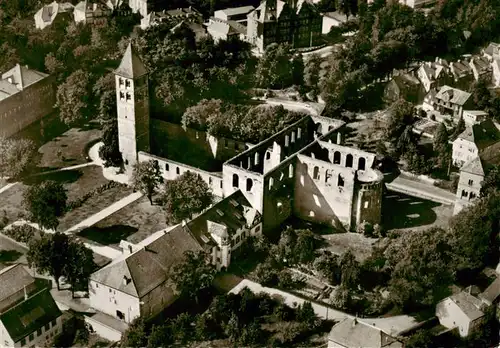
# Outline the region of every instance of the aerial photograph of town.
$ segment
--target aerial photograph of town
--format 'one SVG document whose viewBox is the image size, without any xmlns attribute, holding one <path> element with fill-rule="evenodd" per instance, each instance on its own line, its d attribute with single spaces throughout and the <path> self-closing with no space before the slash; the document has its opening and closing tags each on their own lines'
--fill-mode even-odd
<svg viewBox="0 0 500 348">
<path fill-rule="evenodd" d="M 500 341 L 500 0 L 0 0 L 0 347 L 232 348 L 239 347 L 397 348 L 498 348 Z"/>
</svg>

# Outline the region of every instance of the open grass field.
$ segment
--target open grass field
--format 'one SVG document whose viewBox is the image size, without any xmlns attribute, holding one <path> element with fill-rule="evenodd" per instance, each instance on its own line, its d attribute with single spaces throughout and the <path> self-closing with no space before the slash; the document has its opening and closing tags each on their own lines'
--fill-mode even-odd
<svg viewBox="0 0 500 348">
<path fill-rule="evenodd" d="M 22 218 L 26 218 L 27 212 L 22 204 L 23 198 L 23 194 L 28 186 L 22 183 L 18 183 L 5 191 L 0 194 L 0 216 L 5 215 L 7 217 L 8 223 L 12 223 L 12 222 Z"/>
<path fill-rule="evenodd" d="M 161 206 L 157 205 L 151 205 L 146 197 L 143 197 L 132 203 L 104 219 L 95 225 L 80 232 L 79 235 L 83 237 L 100 243 L 106 245 L 117 245 L 123 238 L 133 243 L 137 243 L 154 233 L 160 230 L 165 229 L 168 225 L 165 220 L 165 214 Z"/>
<path fill-rule="evenodd" d="M 321 249 L 325 249 L 339 255 L 349 250 L 350 250 L 359 262 L 363 261 L 371 255 L 373 247 L 377 240 L 378 239 L 372 238 L 368 238 L 358 233 L 346 232 L 348 233 L 338 233 L 326 235 L 321 236 L 325 239 L 326 245 Z"/>
<path fill-rule="evenodd" d="M 39 148 L 40 160 L 39 166 L 41 170 L 54 169 L 66 167 L 84 163 L 87 163 L 86 156 L 87 146 L 101 137 L 102 131 L 94 125 L 82 128 L 73 128 L 68 130 L 59 136 L 44 144 Z"/>
<path fill-rule="evenodd" d="M 64 231 L 88 218 L 128 195 L 132 193 L 132 188 L 113 187 L 105 191 L 101 194 L 93 196 L 90 198 L 80 207 L 68 212 L 59 219 L 60 223 L 57 229 L 59 231 Z"/>
</svg>

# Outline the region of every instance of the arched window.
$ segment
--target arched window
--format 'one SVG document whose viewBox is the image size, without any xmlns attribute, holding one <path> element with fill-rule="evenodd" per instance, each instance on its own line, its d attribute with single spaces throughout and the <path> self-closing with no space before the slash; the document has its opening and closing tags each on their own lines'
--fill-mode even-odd
<svg viewBox="0 0 500 348">
<path fill-rule="evenodd" d="M 352 168 L 353 166 L 353 156 L 350 154 L 349 153 L 346 157 L 346 167 L 348 167 Z"/>
<path fill-rule="evenodd" d="M 253 186 L 253 180 L 251 178 L 247 178 L 246 181 L 246 190 L 247 192 L 251 191 L 251 190 Z"/>
<path fill-rule="evenodd" d="M 332 171 L 327 169 L 325 173 L 325 183 L 329 183 L 331 180 L 332 175 Z"/>
<path fill-rule="evenodd" d="M 341 162 L 341 153 L 339 151 L 335 151 L 334 153 L 333 162 L 335 164 L 340 164 Z"/>
<path fill-rule="evenodd" d="M 343 178 L 339 173 L 338 177 L 338 181 L 337 185 L 340 187 L 343 187 L 344 185 L 344 180 Z"/>
<path fill-rule="evenodd" d="M 358 161 L 358 170 L 365 170 L 366 162 L 366 161 L 364 157 L 360 157 Z"/>
<path fill-rule="evenodd" d="M 169 164 L 167 163 L 165 163 L 165 170 L 168 171 L 169 171 Z"/>
<path fill-rule="evenodd" d="M 467 197 L 467 192 L 464 190 L 462 190 L 462 191 L 461 197 L 464 198 L 462 197 Z"/>
<path fill-rule="evenodd" d="M 289 178 L 292 178 L 293 177 L 293 173 L 294 169 L 292 164 L 290 164 L 289 167 Z"/>
<path fill-rule="evenodd" d="M 316 165 L 313 170 L 313 179 L 318 180 L 319 180 L 319 169 Z"/>
<path fill-rule="evenodd" d="M 333 128 L 333 126 L 331 125 L 328 127 L 328 131 L 331 131 Z"/>
<path fill-rule="evenodd" d="M 271 156 L 270 152 L 266 152 L 266 160 L 268 160 L 272 157 Z"/>
<path fill-rule="evenodd" d="M 260 160 L 259 156 L 260 156 L 258 152 L 256 152 L 254 156 L 254 164 L 257 165 L 259 164 L 259 160 Z"/>
<path fill-rule="evenodd" d="M 232 184 L 233 188 L 238 188 L 239 186 L 239 178 L 237 174 L 233 174 L 232 180 Z"/>
<path fill-rule="evenodd" d="M 274 180 L 272 177 L 270 178 L 269 179 L 269 190 L 271 190 L 273 186 Z"/>
</svg>

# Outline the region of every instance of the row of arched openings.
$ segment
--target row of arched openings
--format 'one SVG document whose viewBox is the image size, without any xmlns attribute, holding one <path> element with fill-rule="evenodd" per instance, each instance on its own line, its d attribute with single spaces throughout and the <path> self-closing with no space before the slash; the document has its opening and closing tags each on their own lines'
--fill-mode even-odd
<svg viewBox="0 0 500 348">
<path fill-rule="evenodd" d="M 353 166 L 354 159 L 352 154 L 347 154 L 346 158 L 345 167 L 347 167 L 352 168 Z M 358 159 L 358 165 L 357 169 L 360 170 L 365 170 L 366 168 L 366 160 L 363 156 Z M 341 154 L 339 151 L 335 151 L 334 154 L 333 159 L 333 163 L 336 164 L 341 164 Z"/>
</svg>

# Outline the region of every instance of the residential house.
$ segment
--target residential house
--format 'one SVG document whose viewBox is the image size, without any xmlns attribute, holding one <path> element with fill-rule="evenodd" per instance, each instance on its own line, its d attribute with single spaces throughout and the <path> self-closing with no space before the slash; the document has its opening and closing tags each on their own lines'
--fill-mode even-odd
<svg viewBox="0 0 500 348">
<path fill-rule="evenodd" d="M 53 339 L 58 334 L 62 332 L 62 314 L 57 305 L 52 297 L 48 288 L 45 288 L 32 295 L 27 296 L 20 302 L 0 314 L 0 341 L 4 347 L 34 347 L 47 346 Z"/>
<path fill-rule="evenodd" d="M 174 10 L 164 11 L 166 10 L 155 12 L 150 12 L 142 18 L 140 26 L 144 30 L 151 26 L 155 26 L 164 23 L 172 22 L 176 23 L 178 22 L 185 21 L 189 23 L 201 23 L 203 19 L 202 14 L 192 7 L 186 8 L 179 8 Z"/>
<path fill-rule="evenodd" d="M 495 43 L 491 42 L 483 51 L 483 55 L 489 59 L 491 60 L 496 59 L 500 59 L 500 45 L 499 43 Z"/>
<path fill-rule="evenodd" d="M 231 37 L 236 37 L 242 40 L 246 40 L 246 27 L 238 22 L 230 20 L 226 21 L 213 17 L 211 17 L 207 26 L 207 31 L 216 43 L 220 40 L 227 40 Z"/>
<path fill-rule="evenodd" d="M 468 89 L 475 80 L 474 74 L 472 69 L 468 61 L 460 59 L 456 61 L 449 64 L 449 68 L 452 75 L 453 79 L 452 85 L 457 88 L 462 89 Z"/>
<path fill-rule="evenodd" d="M 50 289 L 46 286 L 38 286 L 37 280 L 30 275 L 21 264 L 17 264 L 6 268 L 0 272 L 0 346 L 5 347 L 24 347 L 45 346 L 61 330 L 62 322 L 61 313 L 50 294 Z"/>
<path fill-rule="evenodd" d="M 428 7 L 435 4 L 438 1 L 436 0 L 399 0 L 399 3 L 410 7 L 413 8 L 417 8 Z"/>
<path fill-rule="evenodd" d="M 437 57 L 435 62 L 427 62 L 423 63 L 417 71 L 417 76 L 424 88 L 426 92 L 436 89 L 448 84 L 451 84 L 453 80 L 451 74 L 449 70 L 449 65 L 447 61 Z"/>
<path fill-rule="evenodd" d="M 68 20 L 70 14 L 74 7 L 71 3 L 60 3 L 53 1 L 52 3 L 45 5 L 36 12 L 34 16 L 35 24 L 36 29 L 43 29 L 53 24 L 56 20 L 61 21 Z"/>
<path fill-rule="evenodd" d="M 466 337 L 472 333 L 483 322 L 484 316 L 484 311 L 485 306 L 481 300 L 465 291 L 463 291 L 446 298 L 436 305 L 436 316 L 438 317 L 440 324 L 450 329 L 457 328 L 461 337 Z"/>
<path fill-rule="evenodd" d="M 246 26 L 248 14 L 255 9 L 253 6 L 241 6 L 243 7 L 228 8 L 220 10 L 214 12 L 214 17 L 226 21 L 235 21 L 242 24 Z"/>
<path fill-rule="evenodd" d="M 384 98 L 386 102 L 391 103 L 400 99 L 404 99 L 413 103 L 418 103 L 423 97 L 423 91 L 422 86 L 419 80 L 414 76 L 410 74 L 406 73 L 406 74 L 397 75 L 392 78 L 388 83 L 385 88 L 384 93 Z"/>
<path fill-rule="evenodd" d="M 338 11 L 334 11 L 336 12 L 328 12 L 323 14 L 322 27 L 322 34 L 328 34 L 330 31 L 332 27 L 337 27 L 346 22 L 347 22 L 348 18 L 346 15 Z"/>
<path fill-rule="evenodd" d="M 450 115 L 452 119 L 456 123 L 463 115 L 463 109 L 473 109 L 471 94 L 462 90 L 445 85 L 439 89 L 436 93 L 432 91 L 426 97 L 424 101 L 424 109 L 428 109 L 436 111 L 443 115 Z"/>
<path fill-rule="evenodd" d="M 473 125 L 478 124 L 484 121 L 488 118 L 488 114 L 484 111 L 480 110 L 464 110 L 463 112 L 463 116 L 462 116 L 466 125 Z"/>
<path fill-rule="evenodd" d="M 170 278 L 170 272 L 183 258 L 186 251 L 205 252 L 209 261 L 214 263 L 218 269 L 229 266 L 232 251 L 238 248 L 246 237 L 261 233 L 260 213 L 253 209 L 240 190 L 219 202 L 190 222 L 180 224 L 167 231 L 160 231 L 151 238 L 136 245 L 124 241 L 120 244 L 124 250 L 123 255 L 108 265 L 92 274 L 89 282 L 90 306 L 96 310 L 130 324 L 137 317 L 152 317 L 175 301 L 177 296 L 175 286 Z"/>
<path fill-rule="evenodd" d="M 453 150 L 452 159 L 454 165 L 460 167 L 477 156 L 478 158 L 485 149 L 500 142 L 500 133 L 490 118 L 480 123 L 470 125 L 466 125 L 466 129 L 453 141 Z"/>
<path fill-rule="evenodd" d="M 0 82 L 0 137 L 8 137 L 20 131 L 27 126 L 47 115 L 53 112 L 55 101 L 55 91 L 54 78 L 47 74 L 30 69 L 26 66 L 17 65 L 1 75 Z"/>
<path fill-rule="evenodd" d="M 106 25 L 108 18 L 111 14 L 112 10 L 105 5 L 101 3 L 92 3 L 86 0 L 83 0 L 76 5 L 74 9 L 74 19 L 76 23 L 90 23 L 97 27 Z"/>
<path fill-rule="evenodd" d="M 322 23 L 322 16 L 314 4 L 307 0 L 300 0 L 292 2 L 288 2 L 280 0 L 267 0 L 262 2 L 256 9 L 248 14 L 247 27 L 247 40 L 251 43 L 256 46 L 259 52 L 263 52 L 267 46 L 273 43 L 288 43 L 292 48 L 311 47 L 319 45 L 321 41 Z"/>
<path fill-rule="evenodd" d="M 493 76 L 492 71 L 492 67 L 489 61 L 486 57 L 475 56 L 470 59 L 469 64 L 472 70 L 473 75 L 475 80 L 477 81 L 481 79 L 485 81 L 490 82 Z"/>
<path fill-rule="evenodd" d="M 379 328 L 375 327 L 355 318 L 345 318 L 333 326 L 328 337 L 328 348 L 358 348 L 362 347 L 379 348 L 401 348 L 404 346 L 402 342 L 388 334 Z"/>
</svg>

